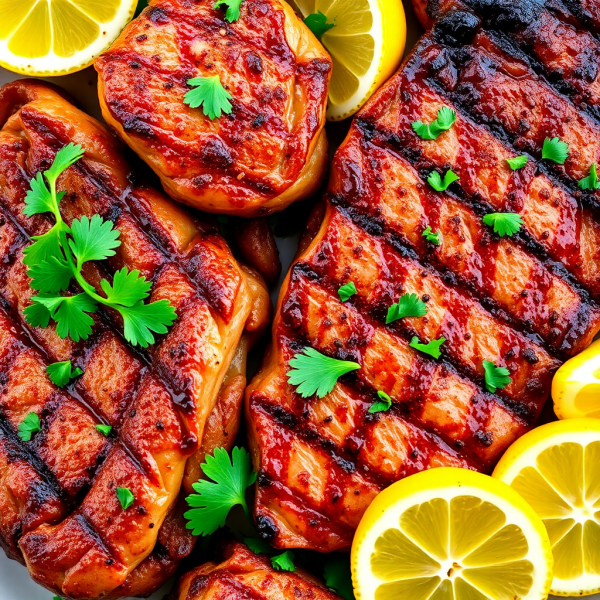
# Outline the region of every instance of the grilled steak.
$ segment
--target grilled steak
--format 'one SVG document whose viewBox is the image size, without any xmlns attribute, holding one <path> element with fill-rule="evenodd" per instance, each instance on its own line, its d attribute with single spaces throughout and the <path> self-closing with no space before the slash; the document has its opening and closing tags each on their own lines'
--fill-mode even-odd
<svg viewBox="0 0 600 600">
<path fill-rule="evenodd" d="M 305 547 L 327 552 L 348 547 L 365 508 L 383 487 L 414 472 L 438 466 L 456 466 L 488 472 L 508 445 L 533 425 L 550 392 L 551 377 L 561 361 L 586 347 L 600 327 L 600 300 L 598 191 L 581 192 L 576 184 L 596 159 L 599 125 L 592 111 L 571 99 L 534 69 L 532 60 L 505 35 L 485 28 L 473 11 L 444 11 L 432 30 L 421 39 L 400 70 L 359 113 L 335 158 L 321 228 L 293 265 L 282 289 L 274 325 L 274 342 L 261 372 L 248 388 L 246 406 L 255 467 L 259 473 L 254 517 L 263 535 L 278 547 Z M 290 359 L 308 346 L 331 357 L 360 363 L 360 369 L 342 377 L 329 395 L 304 399 L 287 380 Z M 387 309 L 404 293 L 416 294 L 427 306 L 427 315 L 386 322 Z M 456 122 L 436 139 L 421 139 L 413 129 L 412 122 L 431 123 L 444 105 L 457 112 Z M 523 221 L 516 235 L 500 237 L 482 219 L 488 213 L 518 213 Z M 570 155 L 563 167 L 540 160 L 544 138 L 557 136 L 569 143 Z M 485 385 L 483 360 L 508 368 L 512 382 L 492 394 Z M 408 345 L 415 336 L 423 343 L 445 337 L 439 361 Z M 443 174 L 450 169 L 460 178 L 443 193 L 426 183 L 433 171 Z M 368 412 L 382 390 L 392 398 L 392 408 L 383 412 Z M 529 151 L 527 165 L 513 172 L 505 160 L 522 154 Z M 341 303 L 337 290 L 352 280 L 358 293 Z M 439 235 L 439 246 L 423 234 L 427 227 Z M 515 2 L 487 3 L 494 6 L 528 5 Z M 444 5 L 431 1 L 428 10 Z"/>
<path fill-rule="evenodd" d="M 189 457 L 224 443 L 238 426 L 245 342 L 239 345 L 244 328 L 258 330 L 264 319 L 264 293 L 254 276 L 237 265 L 215 228 L 192 217 L 156 190 L 142 185 L 122 157 L 120 147 L 101 125 L 74 107 L 58 90 L 35 81 L 19 81 L 0 89 L 0 374 L 0 542 L 9 556 L 26 564 L 33 578 L 59 595 L 74 598 L 118 597 L 132 593 L 151 593 L 173 572 L 178 559 L 189 551 L 191 540 L 182 530 L 176 503 Z M 146 350 L 131 347 L 123 338 L 118 314 L 98 311 L 92 336 L 78 343 L 58 337 L 54 327 L 31 328 L 22 315 L 33 294 L 21 254 L 31 237 L 47 231 L 52 221 L 42 214 L 29 219 L 23 215 L 24 199 L 32 177 L 49 168 L 57 151 L 70 142 L 82 144 L 86 156 L 60 176 L 57 189 L 66 191 L 60 207 L 65 220 L 98 214 L 115 223 L 122 243 L 114 257 L 101 263 L 91 263 L 85 277 L 96 284 L 119 268 L 138 269 L 153 283 L 151 299 L 166 298 L 175 306 L 178 318 L 167 334 Z M 67 360 L 84 371 L 82 376 L 62 390 L 53 385 L 46 374 L 47 364 Z M 26 443 L 17 436 L 18 427 L 31 411 L 39 416 L 42 430 Z M 132 507 L 123 511 L 116 494 L 116 487 L 128 488 L 136 498 Z M 200 455 L 190 462 L 186 478 L 197 476 Z M 100 422 L 114 427 L 108 438 L 95 428 Z M 238 354 L 216 404 L 220 386 L 238 348 Z"/>
<path fill-rule="evenodd" d="M 207 211 L 252 216 L 280 210 L 292 202 L 310 195 L 318 190 L 327 166 L 327 145 L 324 124 L 331 59 L 300 19 L 283 0 L 247 0 L 241 4 L 241 17 L 230 24 L 224 9 L 215 9 L 213 0 L 192 3 L 184 0 L 152 0 L 144 13 L 130 24 L 111 48 L 97 60 L 100 100 L 105 119 L 136 152 L 153 168 L 172 197 Z M 200 108 L 191 108 L 183 103 L 191 78 L 216 76 L 231 96 L 232 113 L 211 121 Z"/>
</svg>

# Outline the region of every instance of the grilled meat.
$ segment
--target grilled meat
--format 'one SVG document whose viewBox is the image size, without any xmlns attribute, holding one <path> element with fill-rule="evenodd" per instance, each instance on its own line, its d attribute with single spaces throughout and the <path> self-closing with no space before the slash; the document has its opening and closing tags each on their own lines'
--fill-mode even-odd
<svg viewBox="0 0 600 600">
<path fill-rule="evenodd" d="M 0 251 L 3 258 L 0 269 L 0 542 L 9 556 L 26 564 L 34 580 L 60 595 L 75 598 L 118 597 L 125 594 L 151 592 L 169 576 L 189 540 L 165 539 L 162 526 L 168 514 L 167 526 L 177 531 L 176 503 L 189 457 L 222 444 L 237 427 L 240 387 L 231 388 L 243 368 L 244 343 L 239 345 L 244 328 L 256 331 L 263 325 L 265 292 L 252 273 L 239 267 L 214 227 L 193 218 L 159 192 L 136 182 L 138 178 L 123 159 L 120 147 L 101 125 L 71 105 L 59 90 L 34 81 L 19 81 L 0 89 Z M 95 284 L 118 268 L 139 269 L 153 284 L 151 299 L 169 298 L 179 317 L 166 335 L 147 350 L 134 349 L 124 341 L 118 315 L 98 311 L 92 337 L 78 343 L 58 337 L 54 328 L 31 328 L 22 316 L 32 294 L 21 253 L 32 237 L 48 230 L 52 223 L 43 214 L 29 219 L 23 215 L 24 199 L 32 177 L 50 166 L 57 151 L 70 142 L 82 144 L 86 156 L 62 175 L 57 188 L 66 192 L 61 208 L 65 220 L 98 214 L 114 222 L 122 243 L 115 256 L 101 264 L 92 264 L 85 277 Z M 57 389 L 46 376 L 46 365 L 69 359 L 85 373 L 65 389 Z M 18 426 L 31 411 L 39 415 L 43 430 L 25 443 L 17 435 Z M 131 489 L 136 503 L 123 512 L 115 492 L 116 486 Z M 240 354 L 216 404 L 219 390 L 237 349 Z M 107 439 L 95 429 L 98 422 L 112 425 L 113 433 Z"/>
<path fill-rule="evenodd" d="M 331 592 L 306 572 L 298 568 L 295 573 L 275 571 L 267 557 L 256 555 L 240 542 L 230 542 L 221 549 L 218 558 L 223 562 L 209 562 L 183 575 L 172 591 L 171 600 L 224 600 L 228 599 L 277 600 L 295 600 L 301 598 L 316 600 L 339 600 L 339 596 Z"/>
<path fill-rule="evenodd" d="M 240 19 L 229 24 L 222 9 L 216 9 L 212 0 L 191 3 L 183 0 L 152 0 L 148 9 L 127 27 L 112 47 L 97 60 L 100 100 L 105 119 L 138 154 L 153 168 L 172 197 L 207 211 L 251 216 L 270 213 L 317 191 L 324 176 L 327 163 L 327 145 L 324 124 L 331 59 L 299 18 L 283 0 L 248 0 L 242 3 Z M 200 108 L 191 108 L 184 103 L 189 78 L 217 75 L 232 97 L 233 112 L 211 121 Z"/>
<path fill-rule="evenodd" d="M 524 54 L 499 34 L 483 29 L 475 13 L 454 10 L 444 13 L 431 32 L 422 38 L 397 74 L 362 108 L 334 159 L 322 225 L 309 245 L 306 241 L 282 288 L 273 328 L 273 344 L 261 371 L 247 390 L 246 407 L 255 467 L 259 471 L 255 515 L 261 534 L 278 547 L 305 547 L 327 552 L 348 547 L 361 516 L 376 493 L 393 482 L 412 473 L 437 466 L 456 466 L 488 472 L 505 448 L 533 425 L 549 394 L 551 377 L 563 360 L 586 347 L 600 328 L 599 227 L 595 192 L 580 194 L 574 185 L 595 159 L 595 117 L 572 102 L 527 66 Z M 302 398 L 287 380 L 290 358 L 307 346 L 333 357 L 358 362 L 362 367 L 340 379 L 332 392 L 323 398 Z M 387 309 L 404 293 L 416 293 L 427 305 L 426 317 L 402 319 L 386 325 Z M 457 111 L 456 123 L 435 140 L 421 140 L 410 125 L 415 121 L 432 122 L 443 105 Z M 544 135 L 564 137 L 572 153 L 563 170 L 538 160 Z M 524 223 L 514 236 L 499 237 L 481 218 L 489 212 L 519 213 Z M 484 384 L 484 359 L 509 369 L 512 383 L 490 394 Z M 435 192 L 425 181 L 434 170 L 443 175 L 450 167 L 461 179 L 444 192 Z M 408 346 L 414 335 L 422 342 L 445 338 L 438 361 Z M 380 390 L 394 400 L 388 412 L 368 413 Z M 524 168 L 512 172 L 505 160 L 523 153 L 523 147 L 532 151 Z M 338 288 L 352 280 L 358 291 L 344 304 L 338 297 Z M 439 246 L 422 235 L 427 227 L 439 234 Z"/>
</svg>

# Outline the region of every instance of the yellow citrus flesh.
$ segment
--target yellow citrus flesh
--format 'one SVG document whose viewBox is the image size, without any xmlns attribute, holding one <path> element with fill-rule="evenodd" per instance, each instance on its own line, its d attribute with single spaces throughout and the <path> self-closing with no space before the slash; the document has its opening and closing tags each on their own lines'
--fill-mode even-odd
<svg viewBox="0 0 600 600">
<path fill-rule="evenodd" d="M 524 500 L 508 486 L 488 476 L 462 469 L 438 468 L 413 475 L 392 485 L 377 496 L 364 515 L 353 542 L 351 559 L 353 582 L 357 600 L 512 600 L 541 600 L 546 599 L 552 577 L 552 557 L 548 535 L 541 520 Z"/>
<path fill-rule="evenodd" d="M 406 37 L 406 22 L 401 0 L 294 0 L 291 5 L 304 17 L 320 12 L 326 15 L 328 24 L 333 22 L 334 26 L 322 35 L 321 41 L 332 57 L 333 69 L 329 93 L 329 104 L 327 114 L 328 120 L 341 120 L 357 112 L 369 98 L 394 72 L 399 66 L 404 49 Z"/>
<path fill-rule="evenodd" d="M 554 577 L 551 588 L 553 594 L 563 596 L 588 595 L 600 591 L 600 419 L 585 418 L 554 422 L 535 429 L 521 438 L 509 448 L 495 469 L 493 476 L 509 485 L 527 501 L 541 518 L 548 532 L 554 557 Z"/>
<path fill-rule="evenodd" d="M 0 0 L 0 65 L 14 72 L 34 76 L 46 76 L 63 75 L 77 71 L 89 66 L 98 55 L 110 45 L 133 16 L 138 0 Z"/>
</svg>

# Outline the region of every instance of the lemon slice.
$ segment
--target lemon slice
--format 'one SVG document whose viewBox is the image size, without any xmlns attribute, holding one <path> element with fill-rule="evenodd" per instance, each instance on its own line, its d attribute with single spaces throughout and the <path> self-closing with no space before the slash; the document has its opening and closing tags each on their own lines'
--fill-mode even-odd
<svg viewBox="0 0 600 600">
<path fill-rule="evenodd" d="M 0 0 L 0 65 L 14 72 L 34 76 L 46 76 L 63 75 L 77 71 L 89 66 L 98 55 L 110 45 L 133 16 L 138 0 Z"/>
<path fill-rule="evenodd" d="M 600 340 L 590 345 L 587 349 L 565 363 L 556 373 L 552 382 L 552 396 L 556 415 L 561 419 L 588 417 L 600 417 Z"/>
<path fill-rule="evenodd" d="M 321 41 L 332 57 L 333 69 L 329 92 L 329 104 L 327 114 L 328 120 L 341 120 L 355 113 L 363 105 L 379 86 L 391 76 L 400 64 L 406 39 L 406 22 L 401 0 L 295 0 L 291 4 L 304 18 L 321 13 L 327 17 L 327 23 L 334 25 L 320 36 Z"/>
<path fill-rule="evenodd" d="M 357 600 L 515 600 L 541 600 L 546 598 L 552 577 L 552 558 L 548 536 L 540 519 L 520 496 L 503 483 L 481 474 L 457 468 L 437 468 L 413 475 L 392 485 L 378 495 L 363 516 L 354 540 L 351 557 L 353 580 Z"/>
<path fill-rule="evenodd" d="M 505 482 L 522 495 L 542 519 L 548 531 L 554 556 L 554 578 L 551 588 L 553 594 L 563 596 L 587 595 L 600 591 L 600 419 L 573 419 L 548 424 L 535 429 L 522 437 L 509 448 L 495 469 L 493 476 Z"/>
</svg>

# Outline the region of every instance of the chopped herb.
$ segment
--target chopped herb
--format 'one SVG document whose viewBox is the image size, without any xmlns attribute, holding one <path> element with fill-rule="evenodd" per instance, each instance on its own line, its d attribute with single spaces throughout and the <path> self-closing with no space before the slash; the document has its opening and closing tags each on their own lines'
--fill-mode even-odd
<svg viewBox="0 0 600 600">
<path fill-rule="evenodd" d="M 598 180 L 596 163 L 595 162 L 591 164 L 589 174 L 588 176 L 579 180 L 578 185 L 580 189 L 585 190 L 596 190 L 600 188 L 600 183 Z"/>
<path fill-rule="evenodd" d="M 240 8 L 243 0 L 217 0 L 213 8 L 218 9 L 224 5 L 228 6 L 225 17 L 227 21 L 231 23 L 237 21 L 240 17 Z"/>
<path fill-rule="evenodd" d="M 380 390 L 376 393 L 380 399 L 372 404 L 368 411 L 370 413 L 374 413 L 386 411 L 392 406 L 392 399 L 384 392 Z"/>
<path fill-rule="evenodd" d="M 256 481 L 256 474 L 252 469 L 250 455 L 244 448 L 234 447 L 231 454 L 231 460 L 228 452 L 223 448 L 216 448 L 213 456 L 207 455 L 204 462 L 201 466 L 202 471 L 208 479 L 203 479 L 193 484 L 193 489 L 198 493 L 189 495 L 185 500 L 192 508 L 183 515 L 189 521 L 185 527 L 192 530 L 193 535 L 200 535 L 205 536 L 213 533 L 219 528 L 224 526 L 230 510 L 237 505 L 241 505 L 249 519 L 249 510 L 245 495 L 245 490 Z"/>
<path fill-rule="evenodd" d="M 547 159 L 559 164 L 564 164 L 564 163 L 569 155 L 569 145 L 556 137 L 552 139 L 546 138 L 544 139 L 542 151 L 542 159 Z"/>
<path fill-rule="evenodd" d="M 526 155 L 519 156 L 507 159 L 506 160 L 509 166 L 513 171 L 523 168 L 527 163 L 528 159 Z"/>
<path fill-rule="evenodd" d="M 523 223 L 520 215 L 515 213 L 491 213 L 483 216 L 483 223 L 493 228 L 494 232 L 501 236 L 511 236 L 519 231 Z"/>
<path fill-rule="evenodd" d="M 293 551 L 288 550 L 272 558 L 271 561 L 272 566 L 275 570 L 280 571 L 295 572 L 296 568 L 294 562 L 295 557 Z"/>
<path fill-rule="evenodd" d="M 324 34 L 336 25 L 327 21 L 327 16 L 320 11 L 309 15 L 304 19 L 304 22 L 314 35 L 320 40 Z"/>
<path fill-rule="evenodd" d="M 196 88 L 187 92 L 183 102 L 193 108 L 197 108 L 202 106 L 204 114 L 212 120 L 221 117 L 222 113 L 229 114 L 232 112 L 232 106 L 229 100 L 233 97 L 225 90 L 218 75 L 208 77 L 198 77 L 188 80 L 187 84 Z"/>
<path fill-rule="evenodd" d="M 110 434 L 112 430 L 112 426 L 103 424 L 99 424 L 95 426 L 98 432 L 99 432 L 107 438 Z"/>
<path fill-rule="evenodd" d="M 485 373 L 485 382 L 486 388 L 490 393 L 495 393 L 497 389 L 503 389 L 512 381 L 509 370 L 504 367 L 496 367 L 494 363 L 483 359 L 483 365 Z"/>
<path fill-rule="evenodd" d="M 459 176 L 457 175 L 450 169 L 446 173 L 443 180 L 441 179 L 440 174 L 436 171 L 432 172 L 427 180 L 433 189 L 437 191 L 445 191 L 449 186 L 452 183 L 459 180 Z"/>
<path fill-rule="evenodd" d="M 83 371 L 79 368 L 73 369 L 70 359 L 63 362 L 59 362 L 48 365 L 46 370 L 52 382 L 57 386 L 61 388 L 65 386 L 73 379 L 83 374 Z"/>
<path fill-rule="evenodd" d="M 443 132 L 451 128 L 456 120 L 456 112 L 448 107 L 445 106 L 440 108 L 437 114 L 437 119 L 428 125 L 420 121 L 413 122 L 411 125 L 416 134 L 421 138 L 427 140 L 435 140 Z"/>
<path fill-rule="evenodd" d="M 414 293 L 404 293 L 399 299 L 398 303 L 393 304 L 389 307 L 386 319 L 386 324 L 387 324 L 406 317 L 421 317 L 427 314 L 427 308 L 425 303 Z"/>
<path fill-rule="evenodd" d="M 132 492 L 127 488 L 116 487 L 116 493 L 117 497 L 122 507 L 122 510 L 126 510 L 134 504 L 135 498 Z"/>
<path fill-rule="evenodd" d="M 33 434 L 41 431 L 41 424 L 39 416 L 36 413 L 30 412 L 20 424 L 18 428 L 18 434 L 20 438 L 24 441 L 31 441 Z"/>
<path fill-rule="evenodd" d="M 413 348 L 431 356 L 437 360 L 441 356 L 441 352 L 440 348 L 442 344 L 446 341 L 446 337 L 442 337 L 437 340 L 433 340 L 426 344 L 419 343 L 418 337 L 414 336 L 409 344 L 409 346 Z"/>
<path fill-rule="evenodd" d="M 335 592 L 345 600 L 355 600 L 352 583 L 350 563 L 349 557 L 338 555 L 326 561 L 324 569 L 324 579 L 327 587 Z"/>
<path fill-rule="evenodd" d="M 427 241 L 436 245 L 440 245 L 441 244 L 440 237 L 440 233 L 438 232 L 433 232 L 430 226 L 427 226 L 425 230 L 422 233 L 422 237 L 426 237 Z"/>
<path fill-rule="evenodd" d="M 274 550 L 265 540 L 258 538 L 244 538 L 244 542 L 249 549 L 256 554 L 264 554 L 268 555 L 272 554 Z"/>
<path fill-rule="evenodd" d="M 335 359 L 325 356 L 313 348 L 307 347 L 301 353 L 297 353 L 288 363 L 292 368 L 287 374 L 290 385 L 298 386 L 296 390 L 302 397 L 306 398 L 316 394 L 320 399 L 332 391 L 338 379 L 343 375 L 351 371 L 360 369 L 360 365 L 354 362 Z"/>
<path fill-rule="evenodd" d="M 357 289 L 354 282 L 350 281 L 350 282 L 346 284 L 341 286 L 338 291 L 339 296 L 341 301 L 344 302 L 348 301 L 351 297 L 357 293 Z"/>
</svg>

